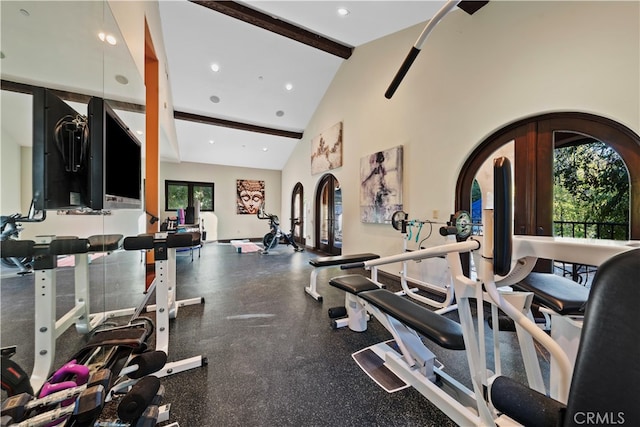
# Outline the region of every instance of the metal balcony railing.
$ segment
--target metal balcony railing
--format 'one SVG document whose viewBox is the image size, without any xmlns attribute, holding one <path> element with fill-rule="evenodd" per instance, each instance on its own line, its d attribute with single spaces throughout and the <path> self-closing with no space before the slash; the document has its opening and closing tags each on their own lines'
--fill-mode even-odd
<svg viewBox="0 0 640 427">
<path fill-rule="evenodd" d="M 570 237 L 619 240 L 629 240 L 629 223 L 605 222 L 573 221 L 554 221 L 554 236 Z"/>
<path fill-rule="evenodd" d="M 629 223 L 603 222 L 575 221 L 554 221 L 554 235 L 564 237 L 603 239 L 622 240 L 629 240 L 630 234 L 629 227 Z M 593 266 L 560 262 L 554 262 L 555 273 L 564 276 L 569 277 L 574 281 L 589 287 L 597 269 Z"/>
</svg>

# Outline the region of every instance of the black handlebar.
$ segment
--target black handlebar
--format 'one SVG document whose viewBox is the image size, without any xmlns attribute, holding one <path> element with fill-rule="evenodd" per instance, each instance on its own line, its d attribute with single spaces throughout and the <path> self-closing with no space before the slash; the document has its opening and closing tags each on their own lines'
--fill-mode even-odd
<svg viewBox="0 0 640 427">
<path fill-rule="evenodd" d="M 391 99 L 394 94 L 420 52 L 420 48 L 412 47 L 395 76 L 384 95 L 386 99 Z"/>
<path fill-rule="evenodd" d="M 453 226 L 444 226 L 440 228 L 439 232 L 441 236 L 456 235 L 458 232 L 457 227 Z"/>
</svg>

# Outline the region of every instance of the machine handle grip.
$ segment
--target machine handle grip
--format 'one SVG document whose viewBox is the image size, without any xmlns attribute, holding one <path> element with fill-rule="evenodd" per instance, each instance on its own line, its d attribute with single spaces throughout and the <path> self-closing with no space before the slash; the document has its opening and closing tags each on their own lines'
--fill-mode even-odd
<svg viewBox="0 0 640 427">
<path fill-rule="evenodd" d="M 420 51 L 421 50 L 413 45 L 389 86 L 384 95 L 386 99 L 391 99 L 402 81 L 412 65 Z"/>
<path fill-rule="evenodd" d="M 455 235 L 459 232 L 458 231 L 457 227 L 453 226 L 444 226 L 440 228 L 439 232 L 441 236 Z"/>
</svg>

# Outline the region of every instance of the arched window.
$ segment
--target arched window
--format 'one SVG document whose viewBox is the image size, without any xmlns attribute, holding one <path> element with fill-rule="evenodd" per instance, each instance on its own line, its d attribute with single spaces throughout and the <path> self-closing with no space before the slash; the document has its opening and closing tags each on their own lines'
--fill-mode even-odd
<svg viewBox="0 0 640 427">
<path fill-rule="evenodd" d="M 456 190 L 456 210 L 463 209 L 472 212 L 471 199 L 473 182 L 482 164 L 493 155 L 495 151 L 507 144 L 513 143 L 515 193 L 514 198 L 514 233 L 526 235 L 554 235 L 554 226 L 553 198 L 554 192 L 554 152 L 556 147 L 565 146 L 569 143 L 568 138 L 583 138 L 604 143 L 618 154 L 626 166 L 629 178 L 629 187 L 628 206 L 629 210 L 628 235 L 630 239 L 640 239 L 640 137 L 625 126 L 606 118 L 584 113 L 550 113 L 521 120 L 497 131 L 482 142 L 467 160 L 458 179 Z"/>
</svg>

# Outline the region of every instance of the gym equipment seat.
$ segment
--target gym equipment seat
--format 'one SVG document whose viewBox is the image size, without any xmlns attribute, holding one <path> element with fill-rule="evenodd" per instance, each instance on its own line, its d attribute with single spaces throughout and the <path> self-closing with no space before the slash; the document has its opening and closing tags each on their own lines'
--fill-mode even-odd
<svg viewBox="0 0 640 427">
<path fill-rule="evenodd" d="M 601 265 L 594 279 L 586 307 L 583 328 L 568 398 L 566 405 L 531 389 L 507 377 L 496 377 L 491 387 L 491 400 L 497 409 L 511 418 L 527 426 L 581 426 L 587 424 L 611 425 L 616 424 L 640 426 L 640 406 L 637 401 L 640 394 L 640 319 L 638 315 L 640 304 L 640 248 L 614 256 Z"/>
</svg>

